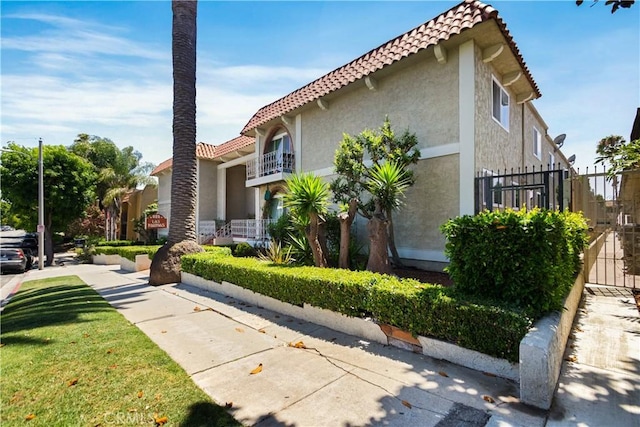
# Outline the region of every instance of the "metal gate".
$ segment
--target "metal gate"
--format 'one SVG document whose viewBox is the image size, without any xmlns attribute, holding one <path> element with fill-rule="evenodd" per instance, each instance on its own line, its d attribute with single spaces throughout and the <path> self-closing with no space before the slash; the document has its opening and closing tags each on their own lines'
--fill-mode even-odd
<svg viewBox="0 0 640 427">
<path fill-rule="evenodd" d="M 640 171 L 625 172 L 615 175 L 607 175 L 604 171 L 591 173 L 574 176 L 572 180 L 572 211 L 582 211 L 588 220 L 592 246 L 585 253 L 585 279 L 588 283 L 640 289 Z"/>
</svg>

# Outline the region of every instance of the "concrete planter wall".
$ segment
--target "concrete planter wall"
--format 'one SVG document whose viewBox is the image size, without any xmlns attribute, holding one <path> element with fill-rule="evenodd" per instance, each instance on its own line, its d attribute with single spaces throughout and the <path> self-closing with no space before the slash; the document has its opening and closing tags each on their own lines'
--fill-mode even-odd
<svg viewBox="0 0 640 427">
<path fill-rule="evenodd" d="M 520 361 L 520 398 L 522 402 L 545 409 L 550 408 L 557 383 L 560 373 L 564 352 L 573 321 L 581 300 L 585 283 L 584 276 L 581 272 L 577 278 L 571 291 L 565 300 L 564 309 L 561 313 L 555 312 L 539 320 L 521 342 L 519 347 Z"/>
<path fill-rule="evenodd" d="M 118 255 L 113 255 L 97 254 L 92 256 L 93 263 L 99 265 L 120 265 L 121 269 L 130 272 L 134 272 L 146 270 L 150 268 L 151 261 L 147 254 L 136 255 L 136 260 L 134 262 Z"/>
<path fill-rule="evenodd" d="M 376 342 L 422 353 L 431 357 L 449 361 L 456 364 L 509 379 L 520 383 L 520 400 L 524 403 L 546 409 L 550 407 L 562 364 L 562 358 L 572 323 L 579 304 L 584 286 L 584 276 L 580 274 L 565 302 L 565 310 L 561 313 L 553 313 L 538 321 L 520 344 L 520 362 L 516 364 L 446 342 L 431 338 L 420 336 L 414 337 L 409 333 L 389 325 L 378 324 L 369 319 L 354 318 L 306 304 L 302 307 L 297 306 L 268 297 L 228 282 L 217 283 L 183 271 L 180 278 L 182 283 L 228 296 L 258 306 Z"/>
<path fill-rule="evenodd" d="M 92 256 L 92 261 L 94 264 L 101 265 L 119 265 L 120 263 L 120 258 L 122 258 L 118 255 L 97 254 Z"/>
</svg>

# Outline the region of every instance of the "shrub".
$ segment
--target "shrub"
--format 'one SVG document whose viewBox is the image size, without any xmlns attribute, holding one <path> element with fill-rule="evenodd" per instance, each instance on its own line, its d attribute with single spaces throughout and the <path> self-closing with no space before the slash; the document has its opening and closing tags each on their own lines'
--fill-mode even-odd
<svg viewBox="0 0 640 427">
<path fill-rule="evenodd" d="M 233 255 L 237 257 L 253 257 L 257 256 L 257 252 L 255 248 L 248 243 L 246 242 L 242 242 L 237 245 L 233 251 Z"/>
<path fill-rule="evenodd" d="M 518 360 L 519 344 L 533 322 L 522 311 L 460 296 L 455 290 L 437 285 L 424 284 L 412 279 L 403 279 L 375 273 L 301 266 L 279 265 L 255 259 L 230 257 L 219 253 L 215 254 L 199 253 L 182 257 L 182 270 L 201 277 L 218 282 L 227 281 L 270 297 L 299 306 L 304 303 L 356 317 L 369 317 L 381 323 L 386 323 L 420 335 L 429 336 L 453 342 L 459 345 L 514 362 Z"/>
<path fill-rule="evenodd" d="M 580 268 L 580 254 L 586 243 L 586 223 L 581 214 L 535 209 L 526 211 L 483 212 L 474 216 L 463 216 L 450 220 L 441 227 L 447 239 L 445 252 L 451 261 L 447 270 L 454 282 L 457 290 L 465 295 L 489 297 L 521 308 L 536 318 L 549 311 L 562 309 L 563 300 L 568 293 Z"/>
<path fill-rule="evenodd" d="M 294 260 L 291 254 L 291 247 L 283 248 L 278 240 L 272 239 L 269 244 L 267 248 L 262 251 L 258 252 L 258 257 L 263 260 L 269 261 L 275 264 L 291 264 Z"/>
<path fill-rule="evenodd" d="M 118 255 L 124 258 L 135 262 L 136 255 L 147 254 L 151 260 L 155 254 L 160 247 L 161 246 L 156 245 L 150 246 L 143 246 L 140 245 L 136 246 L 99 246 L 95 247 L 95 254 Z"/>
<path fill-rule="evenodd" d="M 104 240 L 99 240 L 94 244 L 97 246 L 107 246 L 114 247 L 131 246 L 138 245 L 141 243 L 132 242 L 134 241 L 124 240 L 114 240 L 110 241 Z"/>
</svg>

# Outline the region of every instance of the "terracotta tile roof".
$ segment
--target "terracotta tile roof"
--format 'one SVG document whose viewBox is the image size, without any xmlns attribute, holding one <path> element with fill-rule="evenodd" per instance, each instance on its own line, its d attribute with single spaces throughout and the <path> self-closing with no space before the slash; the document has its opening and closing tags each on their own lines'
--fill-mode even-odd
<svg viewBox="0 0 640 427">
<path fill-rule="evenodd" d="M 171 168 L 172 166 L 172 158 L 170 158 L 162 162 L 157 166 L 154 168 L 150 175 L 155 176 L 166 170 Z"/>
<path fill-rule="evenodd" d="M 196 157 L 200 159 L 213 159 L 215 154 L 216 148 L 214 145 L 208 144 L 203 142 L 199 142 L 196 146 Z"/>
<path fill-rule="evenodd" d="M 215 154 L 215 158 L 221 157 L 232 152 L 240 150 L 254 143 L 256 138 L 242 135 L 215 147 L 216 151 Z"/>
<path fill-rule="evenodd" d="M 522 68 L 525 75 L 539 98 L 540 92 L 529 71 L 515 42 L 507 29 L 506 24 L 493 7 L 475 0 L 466 0 L 437 17 L 386 43 L 356 59 L 276 101 L 259 109 L 240 132 L 244 134 L 280 116 L 318 99 L 370 74 L 440 42 L 451 38 L 479 24 L 494 19 L 508 43 L 510 49 Z"/>
<path fill-rule="evenodd" d="M 242 149 L 254 143 L 256 138 L 244 136 L 239 136 L 224 143 L 217 146 L 201 142 L 196 145 L 196 157 L 199 159 L 214 160 L 228 154 Z M 164 161 L 154 168 L 150 175 L 154 176 L 172 167 L 172 158 Z"/>
</svg>

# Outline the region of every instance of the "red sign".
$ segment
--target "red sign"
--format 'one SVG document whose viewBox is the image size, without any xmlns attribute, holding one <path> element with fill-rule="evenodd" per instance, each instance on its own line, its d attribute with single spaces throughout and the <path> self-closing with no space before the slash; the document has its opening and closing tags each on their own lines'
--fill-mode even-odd
<svg viewBox="0 0 640 427">
<path fill-rule="evenodd" d="M 146 217 L 146 229 L 152 229 L 167 228 L 167 219 L 163 216 L 159 214 L 153 214 Z"/>
</svg>

